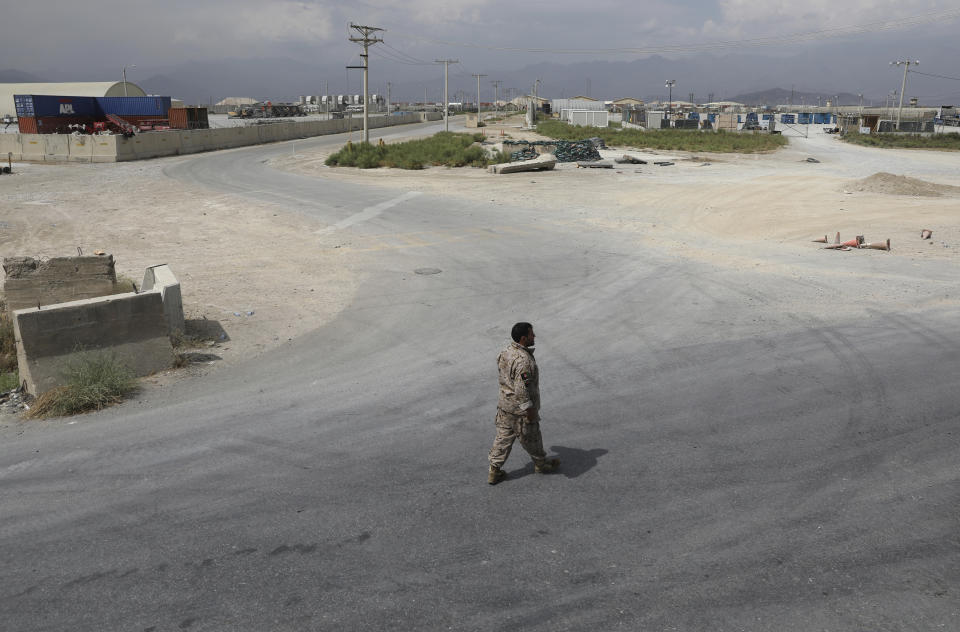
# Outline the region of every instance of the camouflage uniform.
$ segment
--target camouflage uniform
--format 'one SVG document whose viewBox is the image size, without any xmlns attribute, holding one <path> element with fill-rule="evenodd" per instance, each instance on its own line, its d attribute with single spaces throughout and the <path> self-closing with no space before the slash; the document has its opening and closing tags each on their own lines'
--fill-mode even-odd
<svg viewBox="0 0 960 632">
<path fill-rule="evenodd" d="M 499 379 L 499 395 L 498 408 L 495 422 L 497 431 L 493 446 L 489 454 L 489 462 L 492 467 L 499 469 L 508 458 L 514 441 L 519 439 L 521 445 L 530 455 L 536 465 L 542 465 L 545 461 L 546 454 L 543 448 L 539 422 L 540 397 L 538 368 L 533 355 L 533 350 L 513 341 L 498 357 Z M 532 408 L 534 412 L 534 420 L 528 420 L 527 411 Z"/>
</svg>

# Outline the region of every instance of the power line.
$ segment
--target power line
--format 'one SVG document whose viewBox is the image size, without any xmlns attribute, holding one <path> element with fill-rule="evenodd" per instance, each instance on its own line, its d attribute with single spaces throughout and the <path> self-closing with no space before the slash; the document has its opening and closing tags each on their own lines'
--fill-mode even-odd
<svg viewBox="0 0 960 632">
<path fill-rule="evenodd" d="M 932 77 L 951 80 L 960 81 L 960 78 L 947 76 L 936 74 L 920 72 L 915 70 L 909 71 L 914 74 Z"/>
<path fill-rule="evenodd" d="M 632 47 L 597 49 L 563 49 L 539 48 L 498 47 L 434 39 L 413 34 L 393 32 L 397 35 L 435 44 L 496 51 L 537 53 L 598 55 L 609 54 L 651 54 L 668 53 L 699 52 L 731 48 L 765 46 L 811 41 L 864 33 L 898 30 L 934 22 L 953 20 L 960 16 L 960 10 L 955 10 L 911 16 L 895 20 L 886 20 L 779 36 L 770 36 L 748 39 L 723 41 L 692 45 L 649 47 L 638 48 Z"/>
</svg>

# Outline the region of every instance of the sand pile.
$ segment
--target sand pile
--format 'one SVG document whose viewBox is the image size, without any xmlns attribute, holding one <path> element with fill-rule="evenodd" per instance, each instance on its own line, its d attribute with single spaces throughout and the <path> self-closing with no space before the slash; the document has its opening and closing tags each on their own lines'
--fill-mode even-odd
<svg viewBox="0 0 960 632">
<path fill-rule="evenodd" d="M 852 185 L 844 188 L 847 190 L 895 195 L 904 195 L 924 197 L 935 197 L 960 195 L 960 187 L 932 183 L 910 177 L 883 172 L 878 172 L 866 178 L 856 181 Z"/>
</svg>

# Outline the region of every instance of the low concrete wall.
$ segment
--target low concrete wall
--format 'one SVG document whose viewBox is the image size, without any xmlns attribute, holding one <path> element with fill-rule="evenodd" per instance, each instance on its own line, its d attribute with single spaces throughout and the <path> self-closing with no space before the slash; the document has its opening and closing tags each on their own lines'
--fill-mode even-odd
<svg viewBox="0 0 960 632">
<path fill-rule="evenodd" d="M 62 303 L 48 307 L 13 311 L 14 332 L 16 340 L 20 379 L 26 383 L 27 391 L 35 395 L 64 384 L 71 364 L 81 359 L 82 354 L 100 351 L 111 353 L 138 376 L 147 375 L 172 366 L 173 354 L 161 294 L 157 292 L 121 294 L 86 300 Z"/>
<path fill-rule="evenodd" d="M 31 257 L 4 257 L 3 266 L 5 274 L 4 289 L 8 311 L 53 304 L 104 296 L 112 293 L 116 282 L 115 265 L 112 255 L 101 256 L 58 257 L 45 260 L 38 260 Z"/>
<path fill-rule="evenodd" d="M 185 332 L 185 321 L 180 284 L 167 264 L 148 267 L 145 272 L 140 292 L 159 292 L 161 296 L 169 334 L 181 333 Z"/>
<path fill-rule="evenodd" d="M 202 130 L 173 130 L 142 133 L 130 138 L 116 135 L 98 135 L 86 136 L 35 134 L 0 134 L 0 157 L 5 158 L 9 152 L 15 161 L 58 162 L 117 162 L 208 151 L 338 133 L 363 129 L 362 115 L 349 118 L 291 122 Z M 373 117 L 369 121 L 371 129 L 443 119 L 440 112 L 425 112 Z"/>
</svg>

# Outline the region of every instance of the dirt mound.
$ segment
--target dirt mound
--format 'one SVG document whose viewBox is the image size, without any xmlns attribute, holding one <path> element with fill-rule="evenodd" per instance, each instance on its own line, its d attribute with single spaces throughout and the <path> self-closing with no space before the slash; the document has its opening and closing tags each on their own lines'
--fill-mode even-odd
<svg viewBox="0 0 960 632">
<path fill-rule="evenodd" d="M 960 195 L 960 187 L 930 183 L 925 181 L 901 175 L 896 175 L 885 172 L 878 172 L 866 178 L 854 182 L 851 188 L 847 186 L 846 190 L 894 195 L 906 195 L 924 197 L 935 197 Z"/>
</svg>

